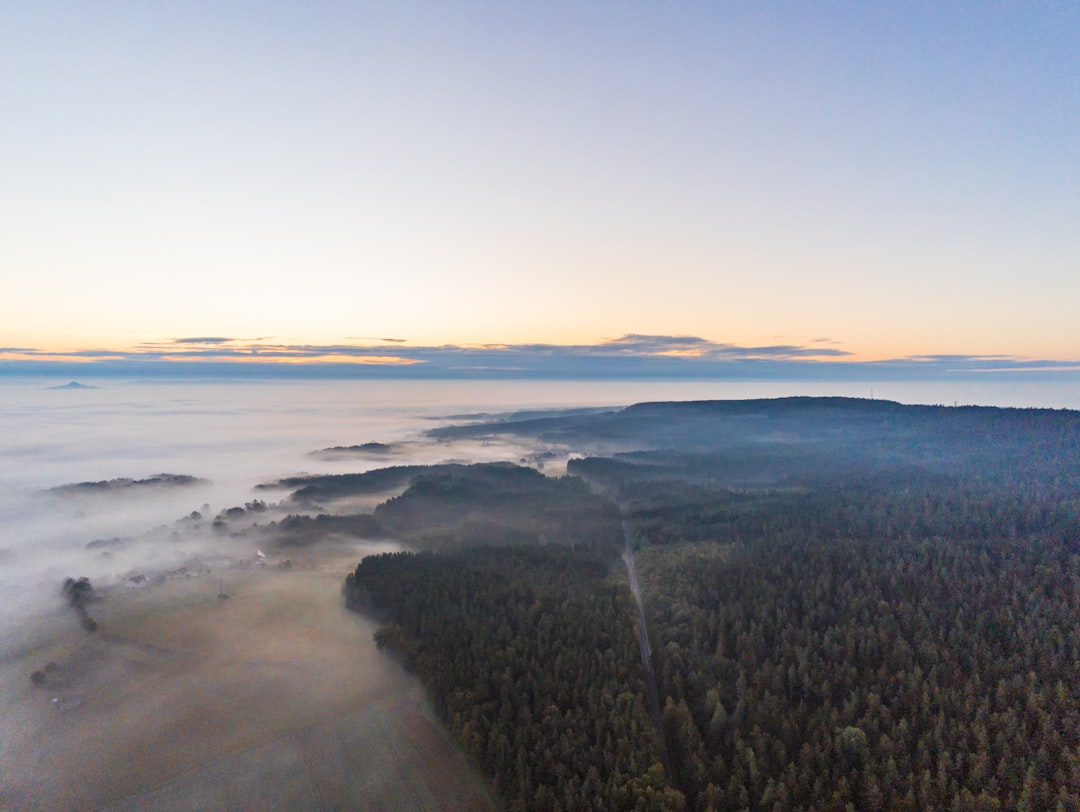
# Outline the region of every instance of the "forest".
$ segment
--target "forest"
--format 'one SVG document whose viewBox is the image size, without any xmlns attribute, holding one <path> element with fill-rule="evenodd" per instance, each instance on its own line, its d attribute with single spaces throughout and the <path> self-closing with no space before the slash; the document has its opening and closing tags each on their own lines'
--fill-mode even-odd
<svg viewBox="0 0 1080 812">
<path fill-rule="evenodd" d="M 1079 809 L 1080 798 L 1080 412 L 903 405 L 880 401 L 796 398 L 767 401 L 644 404 L 621 410 L 489 420 L 438 431 L 468 438 L 513 434 L 547 448 L 575 449 L 566 477 L 547 477 L 515 465 L 480 466 L 413 472 L 404 493 L 376 508 L 374 518 L 417 551 L 363 559 L 342 588 L 349 606 L 379 618 L 378 646 L 419 675 L 451 732 L 486 774 L 507 809 L 873 810 L 878 809 Z M 622 559 L 624 526 L 637 559 L 652 651 L 647 673 L 638 650 L 638 616 Z M 645 706 L 645 680 L 657 683 L 663 713 L 657 727 Z"/>
<path fill-rule="evenodd" d="M 375 636 L 379 647 L 393 653 L 427 685 L 437 712 L 470 756 L 491 777 L 493 788 L 509 810 L 598 809 L 683 809 L 683 799 L 666 776 L 661 742 L 645 708 L 642 668 L 635 631 L 633 598 L 622 582 L 610 576 L 610 561 L 587 551 L 555 545 L 544 547 L 473 548 L 446 553 L 400 553 L 365 558 L 348 578 L 345 590 L 349 607 L 374 613 L 386 623 Z"/>
</svg>

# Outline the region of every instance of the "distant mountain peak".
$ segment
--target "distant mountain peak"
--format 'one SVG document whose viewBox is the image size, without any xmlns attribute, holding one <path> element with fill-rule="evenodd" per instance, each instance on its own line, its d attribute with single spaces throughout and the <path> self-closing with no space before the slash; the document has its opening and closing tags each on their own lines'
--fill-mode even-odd
<svg viewBox="0 0 1080 812">
<path fill-rule="evenodd" d="M 51 390 L 85 390 L 98 389 L 99 387 L 83 384 L 74 380 L 67 383 L 67 384 L 48 387 Z"/>
</svg>

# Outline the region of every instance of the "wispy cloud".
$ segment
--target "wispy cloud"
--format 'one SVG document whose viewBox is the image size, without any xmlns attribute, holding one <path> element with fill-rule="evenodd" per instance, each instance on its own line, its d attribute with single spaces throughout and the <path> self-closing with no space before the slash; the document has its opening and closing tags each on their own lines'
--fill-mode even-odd
<svg viewBox="0 0 1080 812">
<path fill-rule="evenodd" d="M 1005 355 L 932 354 L 911 356 L 901 360 L 911 363 L 933 365 L 952 371 L 986 373 L 1035 372 L 1057 371 L 1062 372 L 1080 371 L 1080 362 L 1053 360 L 1026 359 Z"/>
<path fill-rule="evenodd" d="M 64 368 L 78 366 L 79 373 L 237 377 L 314 376 L 347 377 L 639 379 L 845 379 L 849 380 L 928 379 L 968 374 L 999 375 L 1018 373 L 1080 374 L 1080 362 L 1030 359 L 1001 355 L 925 354 L 872 362 L 856 361 L 832 339 L 809 339 L 805 344 L 781 343 L 753 347 L 719 342 L 695 336 L 628 334 L 592 344 L 507 344 L 412 346 L 402 339 L 354 339 L 332 344 L 291 343 L 270 338 L 186 337 L 144 343 L 126 351 L 88 349 L 65 353 L 31 348 L 0 348 L 0 373 L 64 373 Z"/>
<path fill-rule="evenodd" d="M 837 358 L 850 355 L 847 351 L 807 346 L 781 345 L 748 347 L 716 342 L 693 336 L 665 336 L 629 334 L 595 344 L 579 345 L 526 344 L 520 345 L 483 345 L 466 349 L 474 351 L 501 352 L 511 355 L 541 354 L 547 357 L 642 358 L 675 358 L 704 360 L 779 359 L 826 357 Z M 463 349 L 446 347 L 441 349 Z"/>
<path fill-rule="evenodd" d="M 210 345 L 225 344 L 235 341 L 237 339 L 222 337 L 188 337 L 182 338 L 172 339 L 173 343 L 180 344 Z"/>
</svg>

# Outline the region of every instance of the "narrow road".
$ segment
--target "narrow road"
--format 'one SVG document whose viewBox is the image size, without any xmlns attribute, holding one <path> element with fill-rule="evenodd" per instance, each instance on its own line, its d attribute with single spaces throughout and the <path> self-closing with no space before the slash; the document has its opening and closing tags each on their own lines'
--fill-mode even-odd
<svg viewBox="0 0 1080 812">
<path fill-rule="evenodd" d="M 625 542 L 623 557 L 626 564 L 630 586 L 638 605 L 639 611 L 639 636 L 643 663 L 651 675 L 651 647 L 649 641 L 642 599 L 636 573 L 635 563 L 630 541 L 629 531 L 624 520 L 622 524 Z"/>
<path fill-rule="evenodd" d="M 637 577 L 629 529 L 624 520 L 622 526 L 625 544 L 623 556 L 627 569 L 629 583 L 639 608 L 639 641 L 643 666 L 646 697 L 650 715 L 659 738 L 663 754 L 665 771 L 670 779 L 670 764 L 664 735 L 658 691 L 651 659 L 651 649 L 643 603 Z"/>
</svg>

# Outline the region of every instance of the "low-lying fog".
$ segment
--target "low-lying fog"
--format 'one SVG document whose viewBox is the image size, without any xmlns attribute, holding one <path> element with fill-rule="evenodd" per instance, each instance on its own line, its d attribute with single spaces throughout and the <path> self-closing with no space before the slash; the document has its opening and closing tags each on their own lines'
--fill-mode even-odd
<svg viewBox="0 0 1080 812">
<path fill-rule="evenodd" d="M 435 398 L 426 387 L 318 383 L 166 384 L 106 382 L 91 390 L 52 390 L 43 382 L 4 382 L 4 405 L 0 427 L 0 595 L 8 620 L 53 605 L 64 576 L 88 576 L 97 587 L 134 568 L 175 569 L 193 556 L 250 558 L 256 552 L 210 531 L 211 521 L 220 511 L 259 499 L 273 504 L 288 492 L 256 491 L 254 486 L 301 473 L 344 473 L 392 465 L 460 460 L 518 459 L 527 452 L 506 446 L 447 444 L 425 440 L 423 430 L 448 422 L 437 418 L 492 405 Z M 382 443 L 381 452 L 312 453 L 326 448 L 357 446 Z M 194 478 L 193 482 L 148 481 L 162 473 Z M 177 523 L 195 511 L 206 521 Z"/>
<path fill-rule="evenodd" d="M 493 403 L 446 396 L 438 387 L 358 384 L 163 384 L 104 382 L 95 389 L 54 390 L 45 382 L 4 382 L 0 435 L 0 768 L 0 808 L 181 808 L 217 809 L 328 808 L 489 808 L 482 784 L 432 720 L 419 686 L 373 647 L 374 623 L 344 610 L 339 594 L 344 576 L 364 554 L 400 549 L 392 539 L 339 538 L 283 551 L 213 521 L 229 507 L 253 505 L 240 524 L 264 523 L 286 515 L 288 490 L 256 490 L 257 485 L 302 473 L 344 473 L 394 465 L 526 458 L 531 450 L 506 444 L 434 442 L 422 432 L 450 421 L 448 415 L 490 411 Z M 89 578 L 93 597 L 76 605 L 61 589 L 67 578 Z"/>
</svg>

